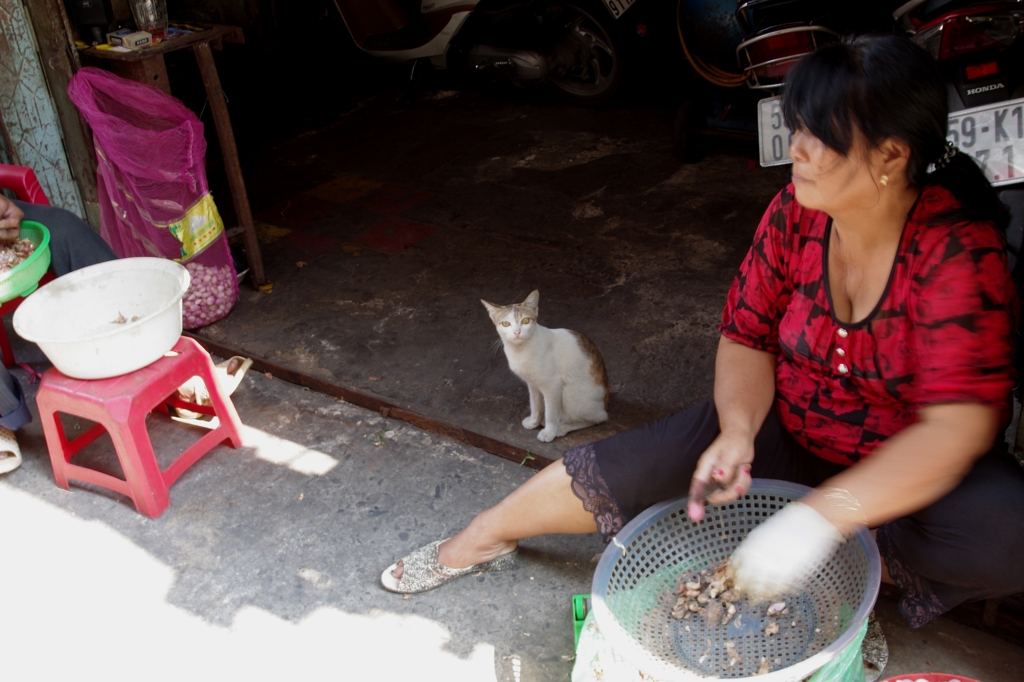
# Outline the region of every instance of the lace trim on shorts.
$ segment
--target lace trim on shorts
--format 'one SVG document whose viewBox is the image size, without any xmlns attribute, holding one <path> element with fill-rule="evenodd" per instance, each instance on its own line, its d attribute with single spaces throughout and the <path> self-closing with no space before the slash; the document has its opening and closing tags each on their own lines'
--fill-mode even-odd
<svg viewBox="0 0 1024 682">
<path fill-rule="evenodd" d="M 902 593 L 899 605 L 899 610 L 913 630 L 922 627 L 941 615 L 948 610 L 937 597 L 928 581 L 906 567 L 896 551 L 895 544 L 886 531 L 886 525 L 877 529 L 876 538 L 880 553 L 891 577 Z"/>
<path fill-rule="evenodd" d="M 596 460 L 596 453 L 593 442 L 570 449 L 565 452 L 562 460 L 566 470 L 572 478 L 571 490 L 583 503 L 584 509 L 593 514 L 600 534 L 607 544 L 623 528 L 627 521 L 626 517 L 622 514 L 599 470 Z"/>
</svg>

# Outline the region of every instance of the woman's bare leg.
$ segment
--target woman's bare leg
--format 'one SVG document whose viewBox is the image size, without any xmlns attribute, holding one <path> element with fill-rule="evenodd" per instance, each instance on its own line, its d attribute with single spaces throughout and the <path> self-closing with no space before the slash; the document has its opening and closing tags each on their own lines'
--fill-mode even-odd
<svg viewBox="0 0 1024 682">
<path fill-rule="evenodd" d="M 438 560 L 441 565 L 453 568 L 461 568 L 489 561 L 513 550 L 520 539 L 543 534 L 580 534 L 596 532 L 597 528 L 593 515 L 585 510 L 582 502 L 571 490 L 572 480 L 560 460 L 548 466 L 493 507 L 478 514 L 466 528 L 439 547 Z M 401 578 L 402 569 L 401 565 L 392 572 L 395 578 Z"/>
</svg>

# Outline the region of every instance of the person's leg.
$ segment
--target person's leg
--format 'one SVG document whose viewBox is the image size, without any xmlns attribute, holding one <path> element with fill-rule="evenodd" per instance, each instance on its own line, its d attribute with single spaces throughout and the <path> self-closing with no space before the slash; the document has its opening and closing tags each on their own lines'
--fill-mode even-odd
<svg viewBox="0 0 1024 682">
<path fill-rule="evenodd" d="M 20 386 L 17 381 L 1 363 L 0 365 L 0 474 L 7 473 L 17 468 L 21 462 L 21 454 L 14 431 L 32 419 L 31 414 L 24 406 L 24 396 Z"/>
<path fill-rule="evenodd" d="M 25 405 L 24 393 L 16 378 L 0 362 L 0 427 L 13 431 L 32 421 L 32 415 Z"/>
<path fill-rule="evenodd" d="M 668 470 L 693 470 L 698 456 L 716 435 L 718 427 L 713 404 L 706 403 L 655 422 L 617 434 L 603 441 L 574 448 L 492 508 L 476 516 L 467 528 L 440 546 L 437 559 L 441 565 L 456 568 L 474 565 L 512 551 L 520 539 L 548 533 L 587 533 L 599 530 L 607 537 L 614 535 L 626 520 L 616 503 L 618 496 L 667 499 L 678 494 L 678 485 L 660 486 L 665 479 L 680 479 Z M 633 491 L 637 487 L 654 487 L 653 491 L 644 494 Z M 636 514 L 629 506 L 629 518 Z M 600 528 L 597 519 L 605 516 Z"/>
<path fill-rule="evenodd" d="M 16 380 L 4 366 L 0 363 L 0 417 L 8 415 L 17 410 L 22 402 L 20 398 L 21 394 L 20 387 L 16 387 Z"/>
<path fill-rule="evenodd" d="M 979 460 L 958 487 L 939 501 L 912 515 L 886 524 L 878 529 L 877 538 L 882 557 L 894 582 L 903 592 L 899 608 L 912 627 L 920 627 L 963 602 L 1003 596 L 1024 591 L 1024 491 L 1024 471 L 1002 450 L 990 452 Z"/>
<path fill-rule="evenodd" d="M 440 546 L 438 554 L 439 563 L 454 569 L 485 562 L 512 551 L 520 539 L 545 534 L 580 534 L 596 532 L 597 526 L 593 514 L 585 509 L 582 502 L 572 491 L 572 479 L 560 459 L 548 466 L 510 494 L 495 506 L 478 514 L 464 530 Z"/>
<path fill-rule="evenodd" d="M 653 442 L 664 437 L 664 431 L 651 424 L 613 436 L 597 444 L 588 444 L 568 451 L 562 460 L 554 462 L 514 491 L 497 505 L 478 514 L 467 527 L 438 547 L 437 563 L 450 568 L 462 568 L 486 562 L 514 550 L 519 540 L 536 535 L 557 533 L 574 534 L 590 533 L 599 529 L 596 517 L 605 519 L 602 534 L 614 533 L 624 522 L 597 464 L 595 450 L 602 449 L 608 462 L 631 455 L 639 444 L 637 461 L 655 452 L 677 450 L 686 445 Z M 708 422 L 708 406 L 699 406 L 678 415 L 674 415 L 658 422 L 676 421 L 681 424 L 694 421 Z M 391 574 L 401 579 L 403 569 L 401 560 Z M 617 472 L 621 467 L 609 464 Z"/>
<path fill-rule="evenodd" d="M 576 534 L 600 531 L 606 540 L 619 531 L 626 522 L 653 504 L 686 494 L 698 459 L 719 433 L 717 411 L 710 401 L 683 412 L 567 452 L 562 460 L 550 465 L 495 506 L 481 513 L 462 531 L 439 547 L 438 560 L 443 567 L 462 568 L 484 562 L 514 550 L 519 540 L 536 535 L 557 533 Z M 772 409 L 755 441 L 755 458 L 751 473 L 756 477 L 782 479 L 813 486 L 842 469 L 804 451 L 785 430 Z"/>
<path fill-rule="evenodd" d="M 116 259 L 116 255 L 101 237 L 86 223 L 72 213 L 60 208 L 14 201 L 25 213 L 25 219 L 41 223 L 46 226 L 50 234 L 51 268 L 57 276 L 91 265 Z"/>
</svg>

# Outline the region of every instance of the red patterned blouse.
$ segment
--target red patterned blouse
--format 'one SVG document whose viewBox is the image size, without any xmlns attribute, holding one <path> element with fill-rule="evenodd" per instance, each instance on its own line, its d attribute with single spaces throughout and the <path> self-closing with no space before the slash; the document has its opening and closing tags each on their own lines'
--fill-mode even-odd
<svg viewBox="0 0 1024 682">
<path fill-rule="evenodd" d="M 720 332 L 743 345 L 777 354 L 776 403 L 781 422 L 805 448 L 829 461 L 850 465 L 871 454 L 883 440 L 915 422 L 920 407 L 951 402 L 973 402 L 1006 410 L 1015 377 L 1012 365 L 1012 331 L 1016 329 L 1018 298 L 1007 268 L 1003 236 L 988 223 L 928 224 L 935 216 L 959 205 L 951 193 L 938 186 L 926 187 L 911 211 L 885 291 L 875 309 L 864 320 L 843 324 L 834 315 L 826 272 L 831 221 L 826 214 L 799 206 L 789 185 L 775 197 L 761 221 L 752 245 L 729 292 Z"/>
</svg>

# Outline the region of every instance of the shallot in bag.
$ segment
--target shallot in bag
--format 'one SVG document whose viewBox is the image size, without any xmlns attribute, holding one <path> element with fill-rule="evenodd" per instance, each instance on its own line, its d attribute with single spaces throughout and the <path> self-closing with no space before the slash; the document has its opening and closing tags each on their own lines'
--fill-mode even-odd
<svg viewBox="0 0 1024 682">
<path fill-rule="evenodd" d="M 150 256 L 169 258 L 184 264 L 193 278 L 183 301 L 183 325 L 187 330 L 207 325 L 227 315 L 238 298 L 237 278 L 223 223 L 209 190 L 205 173 L 206 143 L 202 124 L 196 115 L 175 98 L 154 87 L 128 80 L 96 68 L 84 67 L 72 78 L 67 92 L 92 129 L 98 163 L 97 176 L 102 236 L 119 257 Z"/>
</svg>

